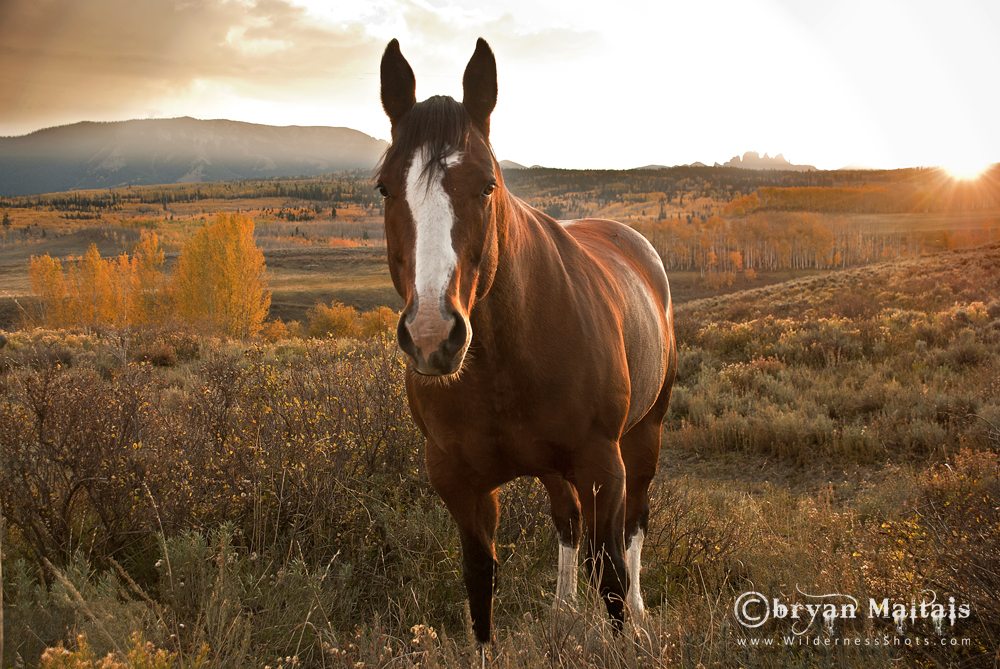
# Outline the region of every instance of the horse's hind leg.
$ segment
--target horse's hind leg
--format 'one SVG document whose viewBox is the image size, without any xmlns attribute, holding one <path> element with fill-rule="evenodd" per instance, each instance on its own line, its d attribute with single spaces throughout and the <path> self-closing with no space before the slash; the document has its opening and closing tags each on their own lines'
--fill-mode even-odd
<svg viewBox="0 0 1000 669">
<path fill-rule="evenodd" d="M 626 471 L 626 503 L 624 533 L 626 545 L 626 560 L 629 578 L 628 603 L 633 619 L 640 623 L 644 615 L 644 606 L 641 593 L 639 576 L 641 569 L 641 553 L 649 522 L 649 501 L 648 490 L 656 471 L 659 457 L 661 424 L 669 401 L 670 389 L 669 384 L 662 389 L 656 402 L 644 418 L 631 428 L 620 440 L 620 448 Z"/>
<path fill-rule="evenodd" d="M 549 493 L 551 512 L 559 539 L 559 562 L 555 603 L 558 608 L 562 602 L 575 598 L 577 584 L 579 543 L 582 531 L 582 520 L 580 504 L 576 491 L 568 481 L 560 475 L 547 475 L 539 478 Z"/>
<path fill-rule="evenodd" d="M 606 442 L 586 450 L 587 455 L 574 462 L 574 484 L 578 493 L 582 511 L 588 527 L 588 546 L 590 574 L 605 602 L 609 614 L 619 628 L 623 622 L 627 580 L 623 541 L 623 527 L 625 504 L 625 470 L 615 442 Z"/>
</svg>

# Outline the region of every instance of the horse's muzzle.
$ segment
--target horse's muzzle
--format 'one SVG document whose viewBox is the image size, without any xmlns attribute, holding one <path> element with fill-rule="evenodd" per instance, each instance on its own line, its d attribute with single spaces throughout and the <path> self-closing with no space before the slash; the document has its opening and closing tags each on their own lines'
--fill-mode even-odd
<svg viewBox="0 0 1000 669">
<path fill-rule="evenodd" d="M 458 372 L 464 360 L 470 337 L 469 327 L 466 319 L 459 312 L 450 310 L 450 321 L 441 318 L 439 322 L 432 323 L 409 321 L 407 312 L 400 317 L 397 328 L 397 336 L 399 347 L 409 358 L 415 371 L 422 375 L 431 376 L 448 376 Z"/>
</svg>

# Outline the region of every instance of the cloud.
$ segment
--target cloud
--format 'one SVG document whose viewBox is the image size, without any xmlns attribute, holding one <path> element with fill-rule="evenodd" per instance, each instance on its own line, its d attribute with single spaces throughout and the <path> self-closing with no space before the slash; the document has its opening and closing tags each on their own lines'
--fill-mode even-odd
<svg viewBox="0 0 1000 669">
<path fill-rule="evenodd" d="M 380 55 L 388 39 L 398 36 L 417 73 L 419 97 L 440 93 L 461 96 L 461 74 L 479 36 L 487 38 L 501 58 L 501 69 L 511 73 L 529 71 L 542 59 L 552 64 L 581 58 L 599 39 L 596 32 L 530 22 L 527 10 L 517 11 L 529 21 L 520 23 L 509 10 L 485 10 L 474 4 L 436 7 L 419 0 L 337 3 L 283 0 L 4 0 L 0 5 L 0 91 L 0 135 L 25 133 L 43 127 L 87 120 L 103 121 L 164 115 L 232 118 L 266 123 L 350 125 L 383 137 L 388 129 L 379 108 L 377 74 Z"/>
<path fill-rule="evenodd" d="M 180 2 L 173 0 L 103 0 L 95 3 L 72 0 L 8 0 L 0 5 L 0 91 L 0 115 L 6 127 L 33 129 L 53 122 L 119 119 L 123 110 L 176 107 L 170 99 L 196 95 L 210 89 L 271 101 L 315 91 L 319 80 L 329 86 L 355 87 L 356 74 L 372 70 L 384 45 L 357 23 L 318 23 L 304 9 L 284 0 L 262 0 L 256 3 L 216 0 Z"/>
<path fill-rule="evenodd" d="M 722 160 L 751 148 L 830 168 L 858 159 L 886 165 L 928 163 L 954 145 L 976 145 L 995 159 L 1000 138 L 989 115 L 998 105 L 998 89 L 988 81 L 1000 60 L 998 4 L 987 0 L 959 0 L 951 5 L 895 0 L 850 0 L 815 10 L 788 0 L 721 0 L 709 3 L 665 3 L 648 0 L 610 8 L 597 0 L 579 0 L 568 13 L 563 4 L 527 0 L 315 0 L 0 0 L 0 135 L 25 133 L 42 127 L 80 121 L 187 115 L 285 125 L 346 125 L 385 139 L 390 129 L 378 102 L 378 61 L 387 40 L 397 37 L 417 76 L 418 98 L 441 93 L 461 98 L 461 75 L 479 37 L 485 37 L 497 54 L 500 94 L 492 135 L 497 151 L 520 162 L 583 167 Z"/>
</svg>

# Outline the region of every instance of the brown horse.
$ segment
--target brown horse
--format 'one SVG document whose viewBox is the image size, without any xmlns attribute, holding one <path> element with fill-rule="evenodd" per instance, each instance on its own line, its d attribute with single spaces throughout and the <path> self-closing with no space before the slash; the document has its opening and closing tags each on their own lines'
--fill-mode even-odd
<svg viewBox="0 0 1000 669">
<path fill-rule="evenodd" d="M 425 458 L 430 480 L 458 524 L 463 554 L 463 569 L 475 634 L 482 644 L 491 641 L 492 600 L 497 566 L 493 541 L 498 522 L 497 488 L 520 476 L 537 476 L 547 488 L 560 544 L 557 601 L 574 596 L 582 518 L 587 521 L 591 573 L 613 619 L 620 626 L 627 600 L 633 616 L 642 619 L 643 607 L 639 587 L 640 553 L 648 521 L 648 489 L 657 467 L 661 427 L 676 369 L 671 300 L 663 264 L 650 244 L 630 227 L 608 220 L 556 221 L 508 193 L 489 142 L 490 118 L 497 99 L 496 60 L 488 45 L 481 38 L 463 76 L 464 102 L 438 96 L 416 103 L 414 73 L 393 39 L 381 61 L 381 100 L 392 126 L 392 142 L 378 171 L 378 189 L 384 197 L 389 268 L 396 289 L 406 302 L 396 332 L 406 359 L 406 387 L 413 418 L 427 440 Z"/>
</svg>

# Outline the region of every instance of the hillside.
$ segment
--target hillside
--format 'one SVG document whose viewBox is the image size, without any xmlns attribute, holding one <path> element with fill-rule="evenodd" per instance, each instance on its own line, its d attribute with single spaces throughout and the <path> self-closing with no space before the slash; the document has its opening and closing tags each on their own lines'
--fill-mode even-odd
<svg viewBox="0 0 1000 669">
<path fill-rule="evenodd" d="M 761 318 L 789 318 L 807 320 L 830 317 L 852 319 L 874 316 L 884 309 L 912 310 L 930 313 L 947 309 L 956 304 L 980 302 L 991 307 L 988 315 L 992 330 L 1000 331 L 1000 272 L 1000 243 L 995 243 L 925 255 L 915 258 L 886 262 L 808 277 L 708 298 L 691 300 L 679 308 L 696 322 L 746 323 Z"/>
<path fill-rule="evenodd" d="M 1000 243 L 881 263 L 680 304 L 675 309 L 675 330 L 680 350 L 677 385 L 671 399 L 671 426 L 664 439 L 672 448 L 701 454 L 738 452 L 790 459 L 804 465 L 825 457 L 840 463 L 865 463 L 947 457 L 965 447 L 986 448 L 1000 421 L 997 387 L 1000 335 L 1000 273 Z"/>
<path fill-rule="evenodd" d="M 23 195 L 130 185 L 202 182 L 285 176 L 310 176 L 341 170 L 374 167 L 388 143 L 348 128 L 320 127 L 279 127 L 223 120 L 199 120 L 186 117 L 105 123 L 85 122 L 41 130 L 24 136 L 0 138 L 0 195 Z"/>
</svg>

